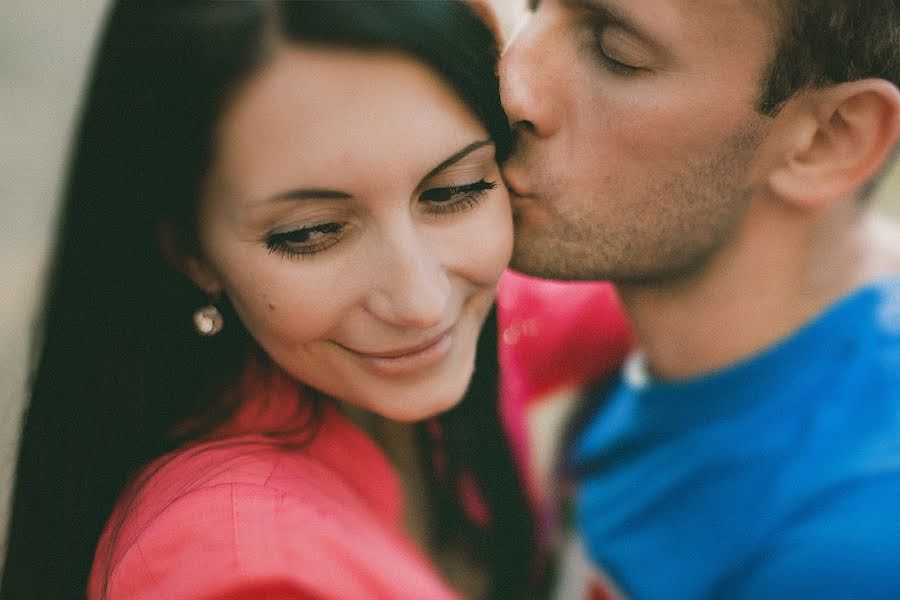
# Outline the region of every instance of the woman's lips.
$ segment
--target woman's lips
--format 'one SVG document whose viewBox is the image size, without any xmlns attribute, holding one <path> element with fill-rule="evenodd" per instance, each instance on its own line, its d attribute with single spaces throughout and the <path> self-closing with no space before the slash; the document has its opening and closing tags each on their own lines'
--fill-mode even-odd
<svg viewBox="0 0 900 600">
<path fill-rule="evenodd" d="M 370 353 L 360 352 L 344 347 L 350 352 L 356 356 L 366 367 L 380 375 L 388 377 L 397 377 L 410 375 L 438 364 L 448 356 L 452 348 L 453 342 L 453 333 L 451 328 L 438 336 L 422 344 L 407 348 Z"/>
</svg>

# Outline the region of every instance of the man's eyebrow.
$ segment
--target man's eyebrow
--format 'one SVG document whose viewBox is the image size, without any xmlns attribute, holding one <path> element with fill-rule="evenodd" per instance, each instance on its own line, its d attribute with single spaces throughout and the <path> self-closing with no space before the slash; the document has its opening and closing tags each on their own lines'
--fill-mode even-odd
<svg viewBox="0 0 900 600">
<path fill-rule="evenodd" d="M 423 179 L 423 181 L 433 177 L 449 167 L 463 159 L 470 154 L 483 147 L 493 145 L 492 139 L 486 139 L 473 142 L 449 157 L 428 173 Z"/>
<path fill-rule="evenodd" d="M 599 18 L 602 22 L 616 26 L 629 34 L 658 49 L 662 49 L 660 42 L 651 35 L 644 26 L 640 24 L 636 18 L 619 7 L 611 5 L 603 0 L 560 0 L 563 4 L 575 9 L 587 11 Z"/>
</svg>

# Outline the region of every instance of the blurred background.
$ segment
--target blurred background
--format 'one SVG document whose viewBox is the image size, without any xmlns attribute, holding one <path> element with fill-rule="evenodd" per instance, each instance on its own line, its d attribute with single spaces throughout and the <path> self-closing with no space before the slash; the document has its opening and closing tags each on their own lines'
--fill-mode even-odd
<svg viewBox="0 0 900 600">
<path fill-rule="evenodd" d="M 5 538 L 5 517 L 25 385 L 30 336 L 39 300 L 65 162 L 96 33 L 108 2 L 97 0 L 1 0 L 0 5 L 0 275 L 0 458 L 0 545 Z M 880 191 L 878 202 L 891 214 L 900 217 L 900 168 L 896 168 Z M 525 0 L 492 0 L 508 36 L 523 13 Z"/>
</svg>

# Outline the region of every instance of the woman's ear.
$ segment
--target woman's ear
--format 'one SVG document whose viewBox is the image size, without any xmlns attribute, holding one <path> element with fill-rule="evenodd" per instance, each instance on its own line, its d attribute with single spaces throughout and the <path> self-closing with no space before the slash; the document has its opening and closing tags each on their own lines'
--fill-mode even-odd
<svg viewBox="0 0 900 600">
<path fill-rule="evenodd" d="M 205 293 L 211 296 L 217 296 L 221 291 L 222 287 L 217 276 L 206 260 L 201 257 L 199 249 L 191 247 L 192 245 L 188 244 L 182 231 L 170 221 L 165 221 L 157 227 L 157 239 L 164 257 L 173 267 L 193 282 Z"/>
<path fill-rule="evenodd" d="M 854 196 L 882 169 L 900 138 L 900 91 L 890 82 L 880 79 L 868 79 L 823 87 L 803 94 L 800 109 L 791 115 L 783 158 L 770 172 L 768 184 L 782 198 L 797 205 L 811 207 Z"/>
</svg>

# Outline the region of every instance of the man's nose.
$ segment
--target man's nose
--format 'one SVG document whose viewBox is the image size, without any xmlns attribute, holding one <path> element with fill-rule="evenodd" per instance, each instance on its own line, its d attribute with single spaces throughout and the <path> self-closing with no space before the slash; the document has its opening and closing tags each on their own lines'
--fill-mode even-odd
<svg viewBox="0 0 900 600">
<path fill-rule="evenodd" d="M 555 77 L 555 62 L 556 54 L 546 42 L 546 33 L 538 21 L 539 17 L 533 15 L 520 29 L 503 54 L 499 67 L 502 101 L 512 126 L 520 133 L 530 133 L 540 137 L 550 137 L 559 129 L 559 114 L 554 105 L 556 101 L 552 81 Z"/>
</svg>

